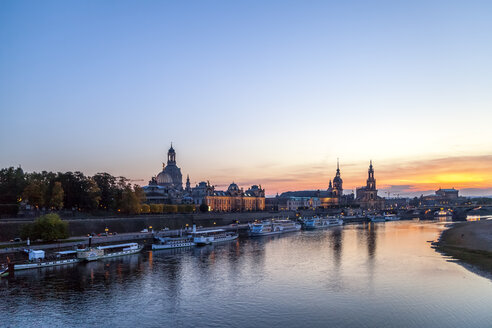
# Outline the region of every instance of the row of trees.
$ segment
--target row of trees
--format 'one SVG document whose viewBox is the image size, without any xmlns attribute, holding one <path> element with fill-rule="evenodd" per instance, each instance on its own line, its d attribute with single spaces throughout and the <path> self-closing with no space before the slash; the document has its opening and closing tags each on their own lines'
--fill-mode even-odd
<svg viewBox="0 0 492 328">
<path fill-rule="evenodd" d="M 89 212 L 100 210 L 133 214 L 140 213 L 141 205 L 145 200 L 145 195 L 141 187 L 132 184 L 125 177 L 115 177 L 107 173 L 99 173 L 93 176 L 86 176 L 81 172 L 40 172 L 26 173 L 20 168 L 11 167 L 0 170 L 0 214 L 16 215 L 19 205 L 23 201 L 36 209 L 47 208 L 55 210 L 68 209 L 74 209 Z"/>
</svg>

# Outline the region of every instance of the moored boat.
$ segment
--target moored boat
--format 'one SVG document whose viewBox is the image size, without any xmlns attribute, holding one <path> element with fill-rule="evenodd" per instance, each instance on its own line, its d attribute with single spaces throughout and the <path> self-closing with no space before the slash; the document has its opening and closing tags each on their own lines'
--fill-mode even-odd
<svg viewBox="0 0 492 328">
<path fill-rule="evenodd" d="M 380 215 L 376 215 L 371 217 L 370 216 L 371 222 L 385 222 L 386 220 L 384 216 Z"/>
<path fill-rule="evenodd" d="M 331 226 L 338 226 L 343 225 L 344 222 L 343 219 L 342 219 L 338 217 L 329 217 L 327 219 L 330 227 Z"/>
<path fill-rule="evenodd" d="M 325 217 L 327 218 L 319 217 L 315 216 L 315 217 L 303 219 L 302 222 L 302 227 L 304 230 L 308 230 L 321 229 L 342 225 L 343 224 L 343 220 L 335 217 Z"/>
<path fill-rule="evenodd" d="M 139 252 L 143 249 L 143 245 L 140 245 L 136 243 L 127 243 L 125 244 L 111 245 L 105 246 L 101 246 L 94 248 L 89 248 L 81 249 L 77 250 L 77 259 L 84 261 L 91 261 L 108 258 L 127 255 L 135 254 Z"/>
<path fill-rule="evenodd" d="M 229 241 L 234 240 L 238 238 L 238 234 L 234 232 L 229 232 L 222 229 L 212 229 L 214 230 L 194 231 L 193 234 L 193 240 L 196 245 L 199 246 L 207 245 L 217 243 Z"/>
<path fill-rule="evenodd" d="M 187 247 L 191 247 L 196 245 L 192 236 L 188 235 L 189 236 L 175 237 L 157 237 L 155 238 L 156 242 L 152 244 L 152 250 L 156 250 L 169 249 Z"/>
<path fill-rule="evenodd" d="M 301 225 L 293 221 L 287 219 L 285 220 L 269 220 L 258 222 L 253 223 L 249 225 L 249 230 L 248 234 L 253 237 L 256 236 L 261 236 L 277 234 L 283 234 L 283 233 L 299 231 L 301 229 Z"/>
<path fill-rule="evenodd" d="M 54 258 L 50 259 L 45 259 L 45 252 L 41 250 L 26 249 L 25 252 L 29 254 L 29 261 L 24 263 L 20 263 L 14 264 L 14 270 L 16 271 L 20 270 L 33 269 L 56 266 L 72 264 L 80 262 L 80 260 L 75 257 L 76 251 L 62 251 L 54 253 Z"/>
<path fill-rule="evenodd" d="M 384 215 L 385 221 L 396 221 L 400 220 L 400 217 L 399 217 L 394 214 L 386 214 Z"/>
</svg>

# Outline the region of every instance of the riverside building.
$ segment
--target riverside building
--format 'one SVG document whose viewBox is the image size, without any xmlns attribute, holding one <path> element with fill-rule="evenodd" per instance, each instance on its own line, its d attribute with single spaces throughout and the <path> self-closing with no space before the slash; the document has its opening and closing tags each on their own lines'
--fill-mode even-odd
<svg viewBox="0 0 492 328">
<path fill-rule="evenodd" d="M 202 204 L 206 204 L 210 211 L 219 211 L 223 212 L 240 211 L 263 211 L 265 208 L 265 190 L 261 186 L 255 185 L 245 191 L 233 182 L 226 191 L 217 190 L 208 182 L 201 181 L 192 189 L 189 176 L 187 176 L 185 188 L 183 190 L 182 175 L 181 170 L 177 165 L 176 156 L 176 152 L 171 145 L 167 155 L 167 165 L 163 163 L 162 171 L 155 176 L 151 178 L 148 185 L 143 187 L 147 199 L 147 203 L 152 204 L 194 204 L 199 207 Z"/>
</svg>

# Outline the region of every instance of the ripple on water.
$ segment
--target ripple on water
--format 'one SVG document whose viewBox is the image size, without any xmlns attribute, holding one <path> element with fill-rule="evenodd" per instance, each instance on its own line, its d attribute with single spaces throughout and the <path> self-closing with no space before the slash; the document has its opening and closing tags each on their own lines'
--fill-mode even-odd
<svg viewBox="0 0 492 328">
<path fill-rule="evenodd" d="M 431 249 L 428 240 L 435 240 L 444 227 L 438 224 L 415 222 L 393 222 L 381 224 L 350 225 L 333 229 L 295 233 L 289 235 L 250 239 L 215 246 L 148 253 L 85 264 L 23 272 L 13 278 L 0 280 L 0 314 L 7 326 L 14 327 L 163 327 L 304 327 L 488 327 L 492 321 L 492 282 L 476 275 Z"/>
</svg>

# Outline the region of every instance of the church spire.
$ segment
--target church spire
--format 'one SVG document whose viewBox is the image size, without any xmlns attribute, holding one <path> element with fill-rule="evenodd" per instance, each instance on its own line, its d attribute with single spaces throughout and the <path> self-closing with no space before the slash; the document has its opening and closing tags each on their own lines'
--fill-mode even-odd
<svg viewBox="0 0 492 328">
<path fill-rule="evenodd" d="M 370 165 L 368 171 L 367 188 L 367 189 L 371 190 L 375 190 L 376 188 L 376 181 L 374 177 L 374 171 L 372 163 L 372 160 L 370 160 Z"/>
<path fill-rule="evenodd" d="M 343 182 L 343 181 L 341 178 L 339 162 L 339 158 L 337 158 L 337 167 L 336 174 L 333 180 L 333 184 L 332 188 L 333 194 L 335 197 L 339 197 L 342 195 L 343 191 L 343 186 L 342 188 Z"/>
<path fill-rule="evenodd" d="M 187 176 L 186 183 L 186 191 L 189 191 L 187 192 L 191 191 L 191 186 L 189 177 L 189 173 Z"/>
</svg>

